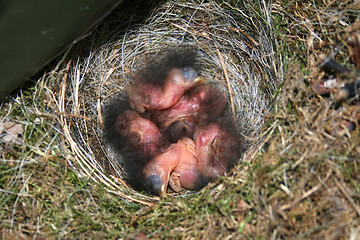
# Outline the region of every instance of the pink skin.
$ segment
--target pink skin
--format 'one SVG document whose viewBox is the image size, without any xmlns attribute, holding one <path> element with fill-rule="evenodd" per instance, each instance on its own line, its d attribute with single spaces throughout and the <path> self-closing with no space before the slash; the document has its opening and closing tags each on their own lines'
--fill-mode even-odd
<svg viewBox="0 0 360 240">
<path fill-rule="evenodd" d="M 182 97 L 180 99 L 173 107 L 160 111 L 154 111 L 152 114 L 152 119 L 159 127 L 162 130 L 168 127 L 177 121 L 177 126 L 172 126 L 170 131 L 176 135 L 183 129 L 185 130 L 188 136 L 192 136 L 194 128 L 196 124 L 221 115 L 225 109 L 226 103 L 226 99 L 223 93 L 216 88 L 206 85 L 198 85 L 192 89 Z"/>
<path fill-rule="evenodd" d="M 198 169 L 200 174 L 207 178 L 207 180 L 212 181 L 218 176 L 224 175 L 240 158 L 243 148 L 243 139 L 232 122 L 228 119 L 222 119 L 220 118 L 213 122 L 197 124 L 194 135 L 196 156 L 198 157 Z"/>
<path fill-rule="evenodd" d="M 181 69 L 179 68 L 175 68 L 170 70 L 164 82 L 163 88 L 155 86 L 151 84 L 147 84 L 139 80 L 137 81 L 126 90 L 133 108 L 140 113 L 143 113 L 147 110 L 160 110 L 169 108 L 177 103 L 184 93 L 197 83 L 198 81 L 202 81 L 201 78 L 196 78 L 189 81 L 185 78 Z"/>
<path fill-rule="evenodd" d="M 177 192 L 181 191 L 183 187 L 186 189 L 193 189 L 196 187 L 196 183 L 198 178 L 198 173 L 197 169 L 198 163 L 196 156 L 195 149 L 195 144 L 193 140 L 189 138 L 184 138 L 178 141 L 180 154 L 180 161 L 176 168 L 173 171 L 170 176 L 169 184 L 172 189 Z"/>
<path fill-rule="evenodd" d="M 156 187 L 158 192 L 161 197 L 166 197 L 166 191 L 168 183 L 174 191 L 180 191 L 183 187 L 188 189 L 192 189 L 195 185 L 198 178 L 197 165 L 197 160 L 195 154 L 195 143 L 189 138 L 183 138 L 176 143 L 175 143 L 170 146 L 167 151 L 155 157 L 152 161 L 147 164 L 143 170 L 144 177 L 147 179 L 155 175 L 159 177 L 161 185 Z"/>
<path fill-rule="evenodd" d="M 183 118 L 192 119 L 197 122 L 204 121 L 208 119 L 210 114 L 213 117 L 218 116 L 224 111 L 226 104 L 226 100 L 224 95 L 219 90 L 208 85 L 198 85 L 192 89 L 182 97 L 180 99 L 174 106 L 168 109 L 156 112 L 154 112 L 153 117 L 154 122 L 158 123 L 161 128 L 165 128 L 169 126 L 173 122 Z"/>
<path fill-rule="evenodd" d="M 146 158 L 152 158 L 160 153 L 159 147 L 161 146 L 162 136 L 159 130 L 155 124 L 151 121 L 147 119 L 141 117 L 137 112 L 130 110 L 124 112 L 117 117 L 116 124 L 116 128 L 117 132 L 126 138 L 128 142 L 136 148 L 142 151 Z"/>
<path fill-rule="evenodd" d="M 174 106 L 168 109 L 154 113 L 154 122 L 159 123 L 159 127 L 164 128 L 168 127 L 170 124 L 179 119 L 195 115 L 198 111 L 201 103 L 204 99 L 206 95 L 205 89 L 207 88 L 203 84 L 201 91 L 192 92 L 192 94 L 187 94 L 180 98 L 180 99 Z"/>
<path fill-rule="evenodd" d="M 195 144 L 196 154 L 198 158 L 198 166 L 199 172 L 210 180 L 214 180 L 218 175 L 224 175 L 227 169 L 226 162 L 223 162 L 217 157 L 216 150 L 213 145 L 218 141 L 221 140 L 220 137 L 221 131 L 218 125 L 214 124 L 204 125 L 196 128 L 194 136 Z"/>
</svg>

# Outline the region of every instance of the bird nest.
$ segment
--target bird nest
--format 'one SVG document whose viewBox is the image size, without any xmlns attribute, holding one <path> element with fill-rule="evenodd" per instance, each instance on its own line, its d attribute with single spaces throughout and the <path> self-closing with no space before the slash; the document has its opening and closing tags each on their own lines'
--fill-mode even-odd
<svg viewBox="0 0 360 240">
<path fill-rule="evenodd" d="M 228 100 L 228 111 L 233 114 L 245 137 L 247 149 L 252 149 L 259 142 L 261 129 L 264 122 L 264 117 L 270 110 L 272 97 L 281 77 L 275 52 L 276 43 L 273 38 L 269 8 L 265 2 L 248 0 L 232 5 L 226 2 L 170 1 L 158 6 L 144 24 L 119 24 L 124 31 L 120 33 L 111 32 L 103 43 L 92 47 L 88 57 L 70 61 L 62 71 L 62 81 L 59 89 L 51 94 L 57 105 L 58 112 L 61 113 L 59 119 L 65 139 L 69 144 L 74 155 L 70 162 L 78 172 L 97 182 L 103 182 L 110 191 L 127 200 L 149 205 L 158 199 L 134 191 L 123 181 L 124 175 L 121 162 L 117 160 L 116 155 L 108 146 L 104 145 L 102 124 L 102 107 L 112 99 L 124 94 L 125 87 L 132 81 L 134 74 L 156 56 L 161 56 L 165 50 L 185 46 L 196 48 L 199 54 L 199 63 L 203 66 L 200 74 L 209 82 L 216 85 L 226 93 Z M 86 40 L 95 41 L 102 35 L 102 25 Z"/>
</svg>

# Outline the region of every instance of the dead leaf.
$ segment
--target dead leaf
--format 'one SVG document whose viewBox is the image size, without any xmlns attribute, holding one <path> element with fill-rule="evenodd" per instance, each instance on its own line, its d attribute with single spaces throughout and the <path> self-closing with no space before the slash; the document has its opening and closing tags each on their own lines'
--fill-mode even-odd
<svg viewBox="0 0 360 240">
<path fill-rule="evenodd" d="M 13 122 L 0 122 L 0 132 L 1 142 L 5 144 L 5 149 L 8 150 L 14 145 L 21 145 L 24 143 L 23 139 L 23 135 L 24 131 L 23 127 L 21 124 Z"/>
</svg>

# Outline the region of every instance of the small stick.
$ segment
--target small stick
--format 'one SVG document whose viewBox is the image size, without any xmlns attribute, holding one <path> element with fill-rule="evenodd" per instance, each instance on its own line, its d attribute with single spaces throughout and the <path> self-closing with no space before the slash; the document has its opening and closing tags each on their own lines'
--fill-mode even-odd
<svg viewBox="0 0 360 240">
<path fill-rule="evenodd" d="M 69 60 L 66 67 L 64 76 L 63 77 L 61 85 L 60 84 L 61 88 L 59 94 L 59 107 L 58 107 L 60 112 L 64 112 L 64 103 L 66 87 L 67 79 L 70 67 L 72 60 Z"/>
<path fill-rule="evenodd" d="M 228 28 L 231 30 L 235 32 L 239 32 L 241 33 L 246 37 L 256 46 L 257 46 L 260 44 L 258 43 L 251 37 L 245 32 L 243 30 L 235 28 Z M 252 46 L 249 47 L 253 48 Z"/>
<path fill-rule="evenodd" d="M 295 205 L 297 204 L 304 199 L 308 197 L 320 189 L 323 184 L 328 180 L 332 172 L 332 166 L 330 166 L 330 169 L 324 179 L 323 179 L 314 187 L 306 192 L 301 196 L 297 198 L 291 203 L 286 204 L 282 206 L 279 208 L 280 212 L 284 212 L 283 211 L 291 208 Z"/>
<path fill-rule="evenodd" d="M 90 121 L 90 118 L 89 117 L 76 114 L 67 113 L 65 112 L 55 111 L 55 113 L 67 116 L 79 118 L 86 119 L 84 120 Z"/>
<path fill-rule="evenodd" d="M 140 200 L 118 191 L 114 191 L 110 189 L 106 189 L 108 192 L 119 196 L 133 202 L 139 203 L 144 205 L 151 206 L 155 205 L 155 203 L 153 202 L 146 201 Z"/>
<path fill-rule="evenodd" d="M 102 115 L 101 110 L 101 101 L 99 97 L 97 100 L 97 111 L 98 115 L 99 123 L 102 129 L 104 129 L 104 124 Z"/>
<path fill-rule="evenodd" d="M 331 58 L 326 56 L 325 54 L 319 54 L 319 58 L 322 62 L 323 66 L 325 66 L 334 70 L 337 72 L 341 73 L 350 72 L 351 70 L 343 66 Z"/>
<path fill-rule="evenodd" d="M 360 34 L 358 33 L 352 33 L 347 39 L 347 41 L 349 48 L 350 57 L 355 64 L 356 67 L 360 69 Z"/>
<path fill-rule="evenodd" d="M 80 77 L 80 71 L 81 70 L 77 69 L 76 74 L 76 79 L 74 93 L 74 104 L 75 114 L 77 114 L 78 116 L 79 111 L 79 107 L 78 109 L 79 103 L 79 93 Z"/>
<path fill-rule="evenodd" d="M 221 65 L 224 72 L 226 82 L 230 97 L 231 110 L 232 110 L 233 117 L 235 117 L 235 107 L 234 103 L 232 90 L 231 88 L 229 79 L 226 67 L 222 56 L 218 48 L 216 48 L 217 54 L 218 54 Z"/>
<path fill-rule="evenodd" d="M 360 216 L 360 209 L 353 200 L 349 194 L 341 184 L 335 179 L 335 182 L 338 187 L 341 191 L 345 197 L 350 203 L 352 206 L 356 211 L 359 216 Z"/>
</svg>

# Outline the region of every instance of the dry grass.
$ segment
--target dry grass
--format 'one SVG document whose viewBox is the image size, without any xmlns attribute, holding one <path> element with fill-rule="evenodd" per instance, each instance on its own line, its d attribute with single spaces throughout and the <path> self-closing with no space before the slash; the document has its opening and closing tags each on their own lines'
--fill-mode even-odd
<svg viewBox="0 0 360 240">
<path fill-rule="evenodd" d="M 0 231 L 4 239 L 91 238 L 132 238 L 137 234 L 142 233 L 153 239 L 175 238 L 188 239 L 358 239 L 360 235 L 359 125 L 351 132 L 343 128 L 343 120 L 354 118 L 360 107 L 352 101 L 338 103 L 331 97 L 322 97 L 312 93 L 311 84 L 319 78 L 335 76 L 340 81 L 350 81 L 358 78 L 358 73 L 343 75 L 318 66 L 321 62 L 318 57 L 322 53 L 333 56 L 338 62 L 354 69 L 350 62 L 346 38 L 352 31 L 359 31 L 359 5 L 351 1 L 336 3 L 311 1 L 300 3 L 293 1 L 287 3 L 275 2 L 268 6 L 262 1 L 228 2 L 168 1 L 158 6 L 143 25 L 135 17 L 132 25 L 113 14 L 88 37 L 70 52 L 71 59 L 61 62 L 50 72 L 43 75 L 35 86 L 26 90 L 2 103 L 1 122 L 19 122 L 24 128 L 23 137 L 25 144 L 5 148 L 5 142 L 1 144 L 0 191 L 1 220 Z M 151 58 L 167 49 L 180 45 L 195 45 L 200 50 L 200 60 L 204 67 L 201 74 L 228 93 L 230 112 L 234 112 L 247 140 L 248 150 L 243 156 L 242 163 L 229 174 L 195 194 L 185 193 L 162 200 L 130 189 L 122 179 L 121 160 L 102 142 L 101 121 L 101 108 L 109 99 L 123 93 L 124 86 L 131 81 L 131 76 Z M 285 82 L 279 93 L 277 88 L 284 78 Z M 80 57 L 80 52 L 87 52 L 86 57 Z M 283 77 L 283 63 L 287 74 Z"/>
</svg>

